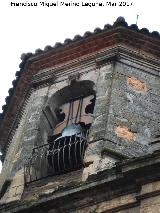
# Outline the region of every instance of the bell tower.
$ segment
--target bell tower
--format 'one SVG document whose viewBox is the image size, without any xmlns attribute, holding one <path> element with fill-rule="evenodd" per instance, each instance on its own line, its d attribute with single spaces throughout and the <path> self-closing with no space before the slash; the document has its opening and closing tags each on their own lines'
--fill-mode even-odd
<svg viewBox="0 0 160 213">
<path fill-rule="evenodd" d="M 20 71 L 16 71 L 16 78 L 13 82 L 13 88 L 9 88 L 9 95 L 6 99 L 6 103 L 3 107 L 3 112 L 0 116 L 0 145 L 3 156 L 3 167 L 0 178 L 1 191 L 0 196 L 0 212 L 24 212 L 75 213 L 140 212 L 158 212 L 160 207 L 159 201 L 160 191 L 160 173 L 159 169 L 160 163 L 160 88 L 160 37 L 158 32 L 150 32 L 144 28 L 140 29 L 135 25 L 128 26 L 124 18 L 119 17 L 112 26 L 108 24 L 104 26 L 104 29 L 96 28 L 93 33 L 87 31 L 83 36 L 77 35 L 72 39 L 67 39 L 62 43 L 56 43 L 54 47 L 47 46 L 42 50 L 38 49 L 33 53 L 22 54 L 21 58 Z"/>
</svg>

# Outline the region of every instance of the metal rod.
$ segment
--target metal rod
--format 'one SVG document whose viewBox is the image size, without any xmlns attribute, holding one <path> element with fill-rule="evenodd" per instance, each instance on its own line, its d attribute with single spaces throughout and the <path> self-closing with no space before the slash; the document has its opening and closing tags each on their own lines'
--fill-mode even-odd
<svg viewBox="0 0 160 213">
<path fill-rule="evenodd" d="M 71 144 L 72 136 L 70 136 L 69 147 L 69 164 L 71 168 L 71 157 L 70 159 L 71 155 L 70 151 L 71 149 Z"/>
<path fill-rule="evenodd" d="M 77 140 L 77 135 L 75 135 L 75 162 L 77 166 L 77 143 L 78 145 Z"/>
<path fill-rule="evenodd" d="M 66 136 L 64 140 L 63 155 L 63 161 L 64 171 L 65 169 L 65 158 L 64 153 L 66 146 Z"/>
<path fill-rule="evenodd" d="M 58 163 L 58 171 L 60 171 L 60 166 L 59 159 L 59 155 L 60 149 L 59 148 L 61 140 L 60 142 L 59 140 L 57 151 L 58 155 L 57 153 Z"/>
</svg>

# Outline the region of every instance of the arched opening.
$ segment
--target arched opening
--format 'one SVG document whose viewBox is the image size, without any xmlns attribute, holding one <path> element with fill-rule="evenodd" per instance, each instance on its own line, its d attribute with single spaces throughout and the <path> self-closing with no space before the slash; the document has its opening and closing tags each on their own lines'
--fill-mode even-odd
<svg viewBox="0 0 160 213">
<path fill-rule="evenodd" d="M 50 125 L 54 130 L 56 125 L 64 120 L 66 115 L 66 111 L 64 112 L 63 113 L 63 108 L 62 106 L 66 107 L 68 106 L 72 107 L 73 102 L 73 100 L 75 104 L 80 104 L 80 102 L 79 100 L 87 97 L 92 95 L 93 103 L 95 100 L 94 82 L 87 80 L 83 80 L 85 81 L 75 82 L 77 81 L 74 82 L 70 85 L 65 87 L 53 94 L 44 108 L 43 111 L 48 121 L 49 123 L 50 121 Z M 87 104 L 91 104 L 90 102 Z M 86 114 L 88 113 L 87 111 Z"/>
<path fill-rule="evenodd" d="M 55 173 L 59 173 L 68 171 L 79 168 L 83 167 L 83 161 L 85 150 L 87 146 L 87 135 L 93 119 L 93 115 L 95 100 L 95 92 L 93 88 L 94 87 L 94 83 L 90 81 L 83 81 L 79 82 L 74 82 L 69 86 L 65 87 L 52 96 L 49 102 L 50 112 L 53 112 L 50 118 L 56 116 L 55 121 L 57 122 L 51 122 L 55 124 L 51 135 L 48 140 L 49 144 L 48 163 L 53 169 Z"/>
<path fill-rule="evenodd" d="M 38 148 L 34 148 L 33 157 L 32 159 L 40 161 L 35 163 L 32 160 L 32 171 L 35 170 L 36 175 L 36 179 L 43 178 L 41 177 L 46 176 L 40 167 L 47 168 L 48 175 L 51 175 L 63 173 L 81 168 L 84 165 L 83 160 L 85 152 L 87 145 L 87 135 L 93 119 L 93 115 L 95 100 L 94 82 L 87 80 L 85 81 L 75 82 L 73 81 L 71 85 L 67 86 L 53 94 L 44 108 L 43 113 L 50 127 L 50 133 L 48 136 L 48 144 L 42 145 Z M 46 167 L 41 165 L 46 164 Z M 36 166 L 33 168 L 34 163 Z"/>
</svg>

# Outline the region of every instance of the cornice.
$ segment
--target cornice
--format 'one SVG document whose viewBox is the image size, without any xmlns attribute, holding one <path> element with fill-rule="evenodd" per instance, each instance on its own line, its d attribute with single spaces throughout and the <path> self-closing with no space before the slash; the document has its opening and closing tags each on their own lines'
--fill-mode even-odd
<svg viewBox="0 0 160 213">
<path fill-rule="evenodd" d="M 142 69 L 146 72 L 150 72 L 150 74 L 154 74 L 155 75 L 160 76 L 160 61 L 151 57 L 139 54 L 136 50 L 134 52 L 132 48 L 127 48 L 127 46 L 123 45 L 117 45 L 117 46 L 101 51 L 100 51 L 96 54 L 90 54 L 89 56 L 83 57 L 78 60 L 69 61 L 68 63 L 62 64 L 46 69 L 42 70 L 38 73 L 34 75 L 31 81 L 31 82 L 36 85 L 42 84 L 46 82 L 54 82 L 55 83 L 60 82 L 56 80 L 60 77 L 65 76 L 71 75 L 70 74 L 78 72 L 82 74 L 92 71 L 94 69 L 98 69 L 102 66 L 105 66 L 106 63 L 109 63 L 113 61 L 117 61 L 121 62 L 123 58 L 124 59 L 130 62 L 133 62 L 143 67 Z M 150 69 L 151 70 L 146 70 L 146 68 Z M 69 78 L 67 77 L 66 77 L 65 80 Z"/>
<path fill-rule="evenodd" d="M 34 193 L 33 189 L 36 188 L 36 183 L 32 184 L 26 188 L 23 197 L 24 200 L 18 202 L 10 203 L 0 206 L 0 210 L 3 212 L 10 212 L 10 210 L 14 210 L 14 212 L 30 212 L 38 210 L 43 204 L 43 208 L 44 207 L 51 204 L 51 208 L 55 207 L 55 204 L 60 200 L 65 200 L 69 196 L 71 201 L 74 197 L 86 194 L 92 194 L 96 189 L 96 193 L 100 193 L 99 196 L 100 198 L 101 193 L 105 192 L 106 196 L 103 198 L 90 201 L 94 204 L 113 199 L 120 196 L 132 194 L 134 198 L 133 201 L 129 207 L 137 206 L 140 205 L 140 201 L 146 198 L 152 197 L 160 194 L 160 190 L 154 190 L 150 192 L 141 193 L 142 185 L 156 181 L 160 181 L 160 173 L 158 169 L 160 165 L 159 153 L 155 152 L 155 153 L 145 156 L 134 159 L 126 160 L 116 163 L 115 167 L 101 171 L 95 174 L 89 176 L 89 178 L 86 182 L 72 183 L 69 185 L 63 187 L 61 186 L 47 194 L 40 193 L 36 200 L 28 201 L 24 199 L 27 193 Z M 85 204 L 84 202 L 75 208 L 78 208 L 86 207 L 91 204 L 87 200 Z M 127 208 L 127 202 L 125 205 L 119 206 L 120 210 Z M 48 179 L 44 180 L 40 180 L 45 184 L 50 180 Z M 128 170 L 124 170 L 124 168 L 128 168 Z M 38 191 L 36 191 L 36 192 L 38 196 Z"/>
</svg>

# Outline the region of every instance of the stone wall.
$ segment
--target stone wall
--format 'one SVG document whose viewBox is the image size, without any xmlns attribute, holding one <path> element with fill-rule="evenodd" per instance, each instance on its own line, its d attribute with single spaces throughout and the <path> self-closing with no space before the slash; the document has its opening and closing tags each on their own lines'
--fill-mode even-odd
<svg viewBox="0 0 160 213">
<path fill-rule="evenodd" d="M 79 213 L 107 213 L 111 212 L 124 213 L 159 213 L 160 211 L 160 194 L 159 196 L 160 182 L 158 181 L 146 184 L 143 185 L 141 190 L 140 192 L 124 195 L 114 198 L 113 199 L 101 202 L 92 206 L 87 206 L 86 208 L 82 208 L 81 210 L 74 211 L 72 212 Z"/>
<path fill-rule="evenodd" d="M 159 134 L 160 130 L 160 117 L 159 113 L 160 109 L 160 101 L 159 97 L 160 85 L 160 79 L 156 76 L 150 73 L 151 69 L 146 72 L 145 67 L 141 66 L 138 67 L 135 63 L 126 61 L 128 60 L 123 60 L 122 63 L 117 62 L 111 78 L 112 84 L 112 89 L 110 97 L 109 110 L 106 129 L 106 140 L 114 141 L 117 145 L 116 149 L 129 156 L 137 156 L 145 154 L 147 151 L 147 146 L 149 142 L 152 138 L 156 138 Z M 111 77 L 106 75 L 106 78 L 108 79 Z"/>
</svg>

